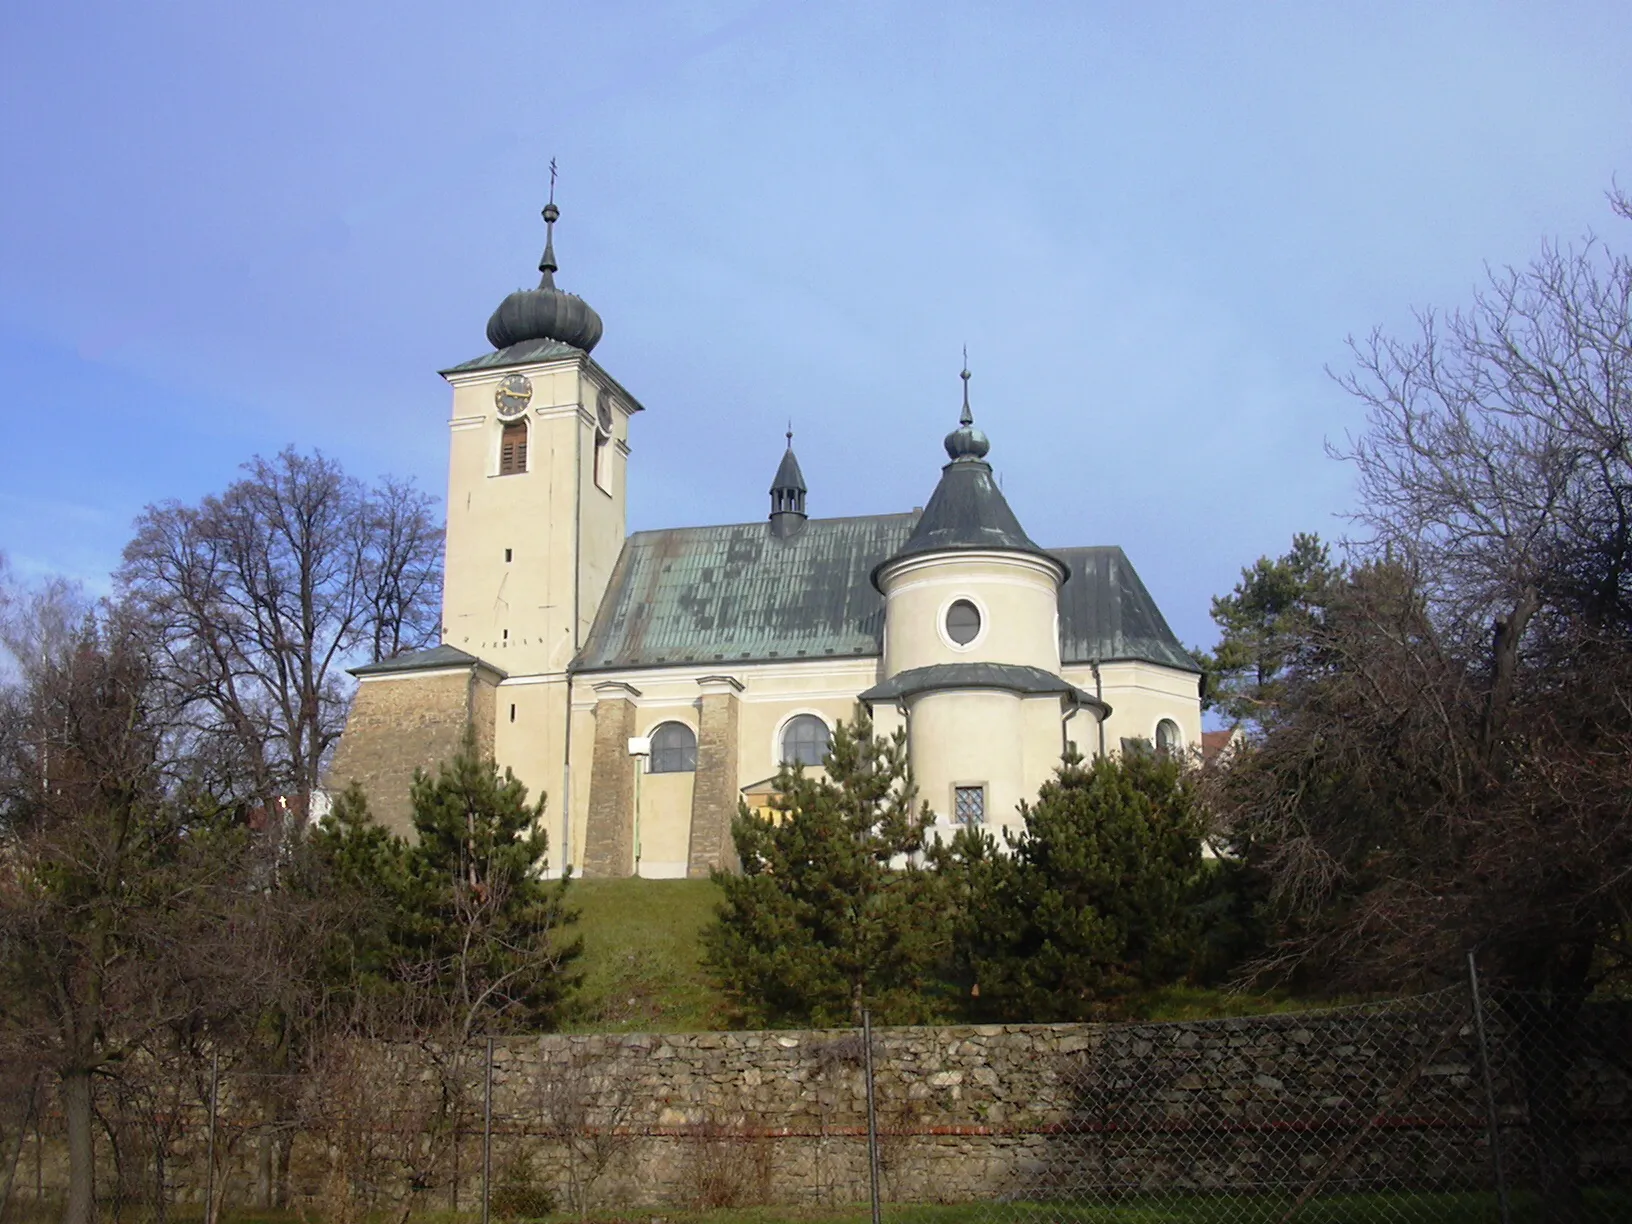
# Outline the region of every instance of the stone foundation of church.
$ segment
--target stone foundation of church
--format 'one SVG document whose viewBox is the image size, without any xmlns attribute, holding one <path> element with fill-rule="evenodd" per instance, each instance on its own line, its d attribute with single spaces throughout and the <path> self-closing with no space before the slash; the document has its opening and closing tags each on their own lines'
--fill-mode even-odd
<svg viewBox="0 0 1632 1224">
<path fill-rule="evenodd" d="M 585 833 L 583 871 L 586 878 L 629 877 L 634 870 L 634 794 L 636 759 L 629 755 L 628 742 L 635 732 L 635 708 L 632 701 L 622 696 L 603 697 L 596 705 L 589 809 Z"/>
<path fill-rule="evenodd" d="M 362 784 L 375 820 L 405 837 L 413 833 L 408 791 L 417 770 L 434 773 L 440 764 L 458 753 L 468 729 L 474 729 L 478 751 L 491 756 L 496 712 L 496 686 L 477 668 L 417 676 L 412 673 L 360 683 L 325 781 L 326 788 L 337 795 L 354 781 Z"/>
</svg>

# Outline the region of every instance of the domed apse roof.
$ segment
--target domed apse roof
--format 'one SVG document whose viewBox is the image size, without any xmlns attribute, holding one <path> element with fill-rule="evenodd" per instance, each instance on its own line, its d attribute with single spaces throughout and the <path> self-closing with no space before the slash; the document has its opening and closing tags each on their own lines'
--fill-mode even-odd
<svg viewBox="0 0 1632 1224">
<path fill-rule="evenodd" d="M 960 376 L 964 381 L 964 400 L 959 426 L 943 442 L 950 459 L 911 536 L 902 547 L 874 570 L 872 579 L 877 586 L 878 574 L 890 564 L 909 557 L 945 551 L 980 550 L 1018 552 L 1046 558 L 1061 570 L 1062 580 L 1069 576 L 1069 566 L 1030 540 L 998 487 L 990 465 L 984 460 L 991 446 L 985 434 L 974 427 L 968 396 L 969 371 L 965 368 Z"/>
<path fill-rule="evenodd" d="M 553 226 L 560 212 L 551 199 L 542 212 L 547 231 L 546 243 L 539 267 L 541 278 L 538 288 L 516 290 L 504 299 L 488 320 L 486 335 L 497 351 L 533 341 L 555 341 L 589 353 L 603 335 L 603 323 L 597 312 L 578 296 L 559 290 L 554 283 L 554 273 L 559 269 L 553 249 Z"/>
</svg>

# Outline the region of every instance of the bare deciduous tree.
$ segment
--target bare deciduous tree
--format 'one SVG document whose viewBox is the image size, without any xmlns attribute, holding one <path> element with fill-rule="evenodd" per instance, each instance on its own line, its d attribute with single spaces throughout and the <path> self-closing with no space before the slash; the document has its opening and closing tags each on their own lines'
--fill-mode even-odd
<svg viewBox="0 0 1632 1224">
<path fill-rule="evenodd" d="M 1420 315 L 1418 335 L 1404 342 L 1377 334 L 1355 346 L 1356 369 L 1339 380 L 1368 406 L 1368 429 L 1338 453 L 1359 471 L 1364 538 L 1351 546 L 1360 564 L 1324 593 L 1290 667 L 1287 699 L 1254 746 L 1221 772 L 1215 796 L 1271 877 L 1285 936 L 1267 968 L 1306 968 L 1389 984 L 1456 972 L 1469 948 L 1528 1011 L 1531 1110 L 1543 1123 L 1540 1189 L 1549 1219 L 1574 1220 L 1578 1213 L 1566 1078 L 1581 1004 L 1599 981 L 1623 970 L 1632 918 L 1632 829 L 1624 815 L 1632 777 L 1632 261 L 1591 239 L 1577 248 L 1550 246 L 1527 268 L 1493 272 L 1466 312 Z M 1632 220 L 1632 203 L 1616 196 L 1615 209 Z"/>
<path fill-rule="evenodd" d="M 440 534 L 430 515 L 430 499 L 411 485 L 389 480 L 369 489 L 320 454 L 303 455 L 289 449 L 270 459 L 256 458 L 245 465 L 246 478 L 193 506 L 171 502 L 150 507 L 142 514 L 118 575 L 121 591 L 143 611 L 151 629 L 170 702 L 200 752 L 224 763 L 220 774 L 246 788 L 243 797 L 304 820 L 344 718 L 346 668 L 421 646 L 437 634 Z"/>
<path fill-rule="evenodd" d="M 66 1224 L 88 1224 L 94 1214 L 93 1086 L 157 1045 L 226 1029 L 260 985 L 249 891 L 242 887 L 239 831 L 174 768 L 146 642 L 137 623 L 115 610 L 90 613 L 74 633 L 31 660 L 25 678 L 0 694 L 0 982 L 0 1025 L 10 1039 L 33 1051 L 57 1074 L 71 1164 Z M 54 638 L 57 629 L 45 624 L 33 640 Z"/>
</svg>

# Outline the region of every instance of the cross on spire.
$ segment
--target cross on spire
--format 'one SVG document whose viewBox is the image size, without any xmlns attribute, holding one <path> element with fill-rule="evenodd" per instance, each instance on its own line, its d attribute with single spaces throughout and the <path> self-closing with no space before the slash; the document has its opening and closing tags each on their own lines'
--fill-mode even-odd
<svg viewBox="0 0 1632 1224">
<path fill-rule="evenodd" d="M 546 245 L 539 266 L 541 274 L 540 288 L 555 289 L 553 273 L 559 269 L 553 247 L 553 226 L 559 215 L 559 210 L 553 200 L 557 176 L 556 160 L 552 157 L 550 164 L 550 185 L 548 201 L 542 213 L 547 229 Z"/>
<path fill-rule="evenodd" d="M 971 373 L 968 367 L 967 352 L 967 345 L 963 345 L 963 367 L 960 374 L 963 384 L 963 394 L 962 411 L 960 417 L 960 424 L 964 426 L 971 426 L 973 421 L 969 398 L 969 381 L 971 377 Z"/>
</svg>

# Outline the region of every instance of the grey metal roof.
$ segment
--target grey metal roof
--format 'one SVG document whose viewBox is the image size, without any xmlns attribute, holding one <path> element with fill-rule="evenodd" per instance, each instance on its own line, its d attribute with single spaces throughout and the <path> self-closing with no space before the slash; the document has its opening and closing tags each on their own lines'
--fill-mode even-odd
<svg viewBox="0 0 1632 1224">
<path fill-rule="evenodd" d="M 882 633 L 883 599 L 869 582 L 870 568 L 905 542 L 916 518 L 911 514 L 809 520 L 797 535 L 779 539 L 765 522 L 641 532 L 628 537 L 589 637 L 574 665 L 576 671 L 591 671 L 663 664 L 878 655 Z"/>
<path fill-rule="evenodd" d="M 1020 552 L 1049 558 L 1047 553 L 1027 536 L 995 481 L 991 466 L 974 455 L 965 454 L 948 463 L 909 540 L 886 561 L 893 561 L 917 555 L 950 550 L 992 550 Z M 949 453 L 953 448 L 953 434 L 948 441 Z"/>
<path fill-rule="evenodd" d="M 483 354 L 440 371 L 444 375 L 460 372 L 503 367 L 587 355 L 585 350 L 548 338 L 539 338 L 521 341 L 496 351 Z"/>
<path fill-rule="evenodd" d="M 976 662 L 932 665 L 903 671 L 860 694 L 860 700 L 872 703 L 914 696 L 920 693 L 951 689 L 996 689 L 1028 695 L 1072 695 L 1080 705 L 1102 709 L 1107 715 L 1111 710 L 1104 702 L 1056 675 L 1036 667 Z"/>
<path fill-rule="evenodd" d="M 1131 660 L 1152 662 L 1199 674 L 1202 669 L 1179 642 L 1122 549 L 1114 546 L 1053 549 L 1053 554 L 1069 566 L 1074 577 L 1059 590 L 1062 662 L 1068 663 Z"/>
<path fill-rule="evenodd" d="M 877 657 L 881 652 L 884 601 L 869 580 L 872 569 L 907 543 L 917 519 L 911 514 L 809 520 L 797 536 L 779 539 L 765 522 L 640 532 L 628 538 L 589 636 L 573 667 L 581 672 L 672 664 L 833 657 Z M 1120 547 L 1052 550 L 1074 573 L 1060 593 L 1062 662 L 1141 660 L 1199 673 L 1198 666 L 1177 641 Z"/>
<path fill-rule="evenodd" d="M 521 342 L 496 352 L 487 353 L 439 371 L 443 377 L 452 374 L 536 363 L 567 358 L 582 358 L 585 364 L 602 381 L 616 389 L 631 411 L 644 411 L 643 405 L 596 361 L 581 349 L 554 340 L 541 339 Z"/>
<path fill-rule="evenodd" d="M 454 646 L 444 644 L 350 669 L 350 675 L 361 677 L 480 665 L 493 671 L 503 678 L 507 673 L 491 664 Z"/>
<path fill-rule="evenodd" d="M 783 490 L 807 492 L 805 480 L 790 443 L 780 463 L 769 491 L 773 493 Z"/>
</svg>

